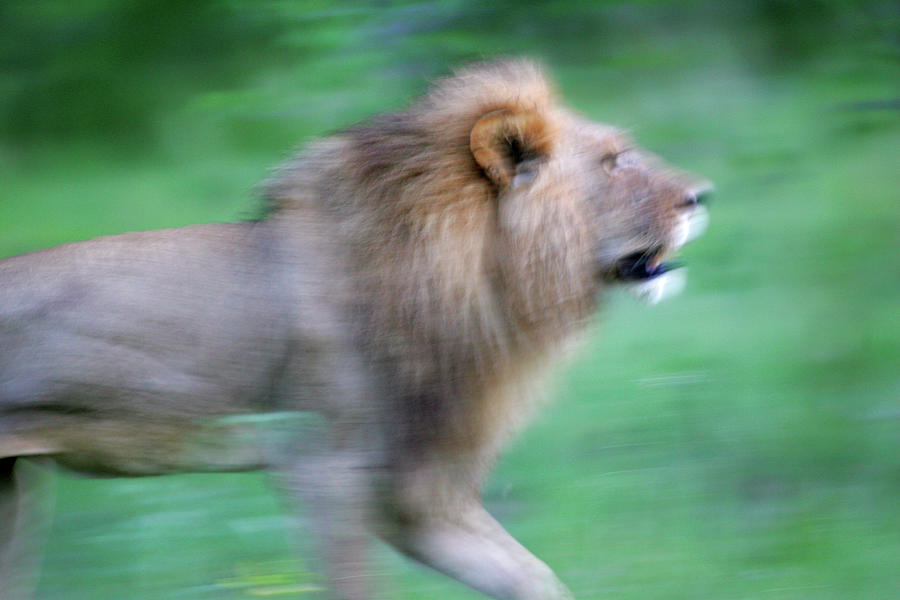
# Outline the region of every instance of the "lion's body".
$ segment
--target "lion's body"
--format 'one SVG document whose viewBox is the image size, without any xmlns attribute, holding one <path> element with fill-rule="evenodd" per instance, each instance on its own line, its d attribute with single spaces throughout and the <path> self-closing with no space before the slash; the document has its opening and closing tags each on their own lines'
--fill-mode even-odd
<svg viewBox="0 0 900 600">
<path fill-rule="evenodd" d="M 300 283 L 280 271 L 283 249 L 266 224 L 245 223 L 128 234 L 64 246 L 0 262 L 4 291 L 0 304 L 0 329 L 6 342 L 0 349 L 3 383 L 0 393 L 0 454 L 13 455 L 7 445 L 24 443 L 24 453 L 54 454 L 61 460 L 91 471 L 139 475 L 178 470 L 178 431 L 227 414 L 272 410 L 273 392 L 302 312 L 309 310 L 308 323 L 322 322 L 315 306 L 327 306 L 322 284 L 288 302 L 291 286 Z M 290 259 L 308 275 L 321 268 L 311 248 L 306 255 Z M 319 272 L 319 284 L 327 282 Z"/>
<path fill-rule="evenodd" d="M 285 474 L 286 486 L 323 511 L 322 526 L 339 596 L 354 599 L 366 596 L 361 579 L 341 579 L 342 571 L 359 567 L 364 524 L 406 553 L 498 598 L 559 598 L 566 594 L 547 568 L 509 537 L 477 504 L 479 484 L 505 436 L 527 410 L 529 381 L 587 321 L 619 258 L 639 252 L 662 254 L 679 245 L 673 239 L 688 182 L 651 161 L 615 167 L 616 158 L 631 152 L 620 133 L 561 109 L 540 70 L 527 63 L 515 62 L 477 68 L 445 81 L 405 112 L 378 118 L 317 143 L 279 171 L 265 188 L 271 211 L 263 221 L 127 234 L 72 244 L 0 262 L 0 457 L 51 456 L 69 467 L 95 473 L 143 475 L 183 470 L 272 467 Z M 196 433 L 236 414 L 319 412 L 328 423 L 313 435 L 320 446 L 298 439 L 228 459 L 213 457 Z"/>
</svg>

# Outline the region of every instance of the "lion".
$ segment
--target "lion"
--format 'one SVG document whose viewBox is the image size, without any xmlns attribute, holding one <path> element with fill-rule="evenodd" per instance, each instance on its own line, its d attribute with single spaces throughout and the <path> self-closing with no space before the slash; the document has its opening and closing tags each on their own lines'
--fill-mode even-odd
<svg viewBox="0 0 900 600">
<path fill-rule="evenodd" d="M 544 371 L 587 326 L 607 288 L 625 283 L 654 299 L 673 275 L 668 258 L 697 231 L 705 213 L 699 201 L 707 184 L 642 151 L 623 130 L 590 120 L 563 106 L 542 68 L 527 59 L 472 65 L 441 81 L 403 111 L 374 118 L 309 145 L 265 182 L 266 216 L 254 221 L 120 234 L 13 257 L 0 262 L 0 585 L 5 598 L 26 595 L 25 538 L 34 460 L 51 461 L 80 473 L 108 476 L 145 476 L 185 471 L 269 469 L 288 494 L 310 510 L 335 598 L 366 599 L 372 591 L 365 550 L 372 534 L 398 551 L 493 598 L 522 600 L 571 598 L 552 570 L 511 537 L 480 503 L 480 487 L 504 442 L 531 411 L 535 374 Z"/>
</svg>

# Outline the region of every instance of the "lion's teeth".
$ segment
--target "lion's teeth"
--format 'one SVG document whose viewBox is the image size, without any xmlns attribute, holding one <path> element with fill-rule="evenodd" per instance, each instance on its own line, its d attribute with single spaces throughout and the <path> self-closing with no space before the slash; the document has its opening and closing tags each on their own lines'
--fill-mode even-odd
<svg viewBox="0 0 900 600">
<path fill-rule="evenodd" d="M 708 211 L 703 205 L 699 205 L 694 208 L 688 221 L 687 235 L 685 241 L 688 242 L 698 237 L 704 233 L 709 223 L 709 218 Z"/>
<path fill-rule="evenodd" d="M 678 294 L 683 290 L 686 284 L 686 268 L 680 268 L 666 272 L 653 278 L 634 283 L 627 285 L 628 289 L 642 300 L 650 304 L 655 304 L 665 299 Z"/>
<path fill-rule="evenodd" d="M 700 236 L 706 229 L 709 219 L 707 209 L 700 204 L 691 210 L 689 214 L 681 214 L 675 227 L 672 236 L 673 240 L 672 244 L 674 248 L 679 248 L 690 241 Z"/>
</svg>

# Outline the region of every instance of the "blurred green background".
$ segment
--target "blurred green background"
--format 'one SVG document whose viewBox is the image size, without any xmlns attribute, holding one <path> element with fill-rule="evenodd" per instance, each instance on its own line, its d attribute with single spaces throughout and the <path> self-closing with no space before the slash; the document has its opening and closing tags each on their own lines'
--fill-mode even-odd
<svg viewBox="0 0 900 600">
<path fill-rule="evenodd" d="M 555 404 L 507 453 L 485 490 L 488 505 L 513 533 L 557 570 L 579 599 L 891 599 L 900 597 L 900 37 L 900 6 L 894 1 L 818 0 L 577 2 L 357 2 L 341 1 L 3 0 L 0 17 L 0 256 L 117 232 L 241 218 L 255 213 L 254 186 L 297 145 L 373 114 L 401 107 L 431 79 L 473 59 L 522 54 L 541 58 L 552 68 L 568 103 L 595 119 L 628 127 L 645 146 L 718 184 L 709 233 L 685 251 L 692 275 L 684 295 L 651 309 L 613 294 L 587 347 L 554 381 Z M 92 481 L 62 478 L 39 591 L 41 599 L 154 598 L 313 598 L 318 579 L 306 562 L 296 563 L 280 503 L 260 475 L 189 475 L 166 478 Z M 463 588 L 379 549 L 386 598 L 475 598 Z"/>
</svg>

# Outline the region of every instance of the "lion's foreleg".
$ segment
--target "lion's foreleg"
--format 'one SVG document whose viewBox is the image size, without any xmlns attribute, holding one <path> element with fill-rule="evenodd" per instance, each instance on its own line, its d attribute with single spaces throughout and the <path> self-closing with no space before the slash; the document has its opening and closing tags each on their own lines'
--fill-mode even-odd
<svg viewBox="0 0 900 600">
<path fill-rule="evenodd" d="M 402 524 L 386 539 L 403 553 L 492 597 L 504 600 L 557 600 L 572 599 L 571 594 L 548 567 L 514 539 L 489 513 L 473 499 L 463 504 L 452 504 L 445 510 L 435 512 L 435 506 L 423 507 L 422 515 L 406 514 Z"/>
<path fill-rule="evenodd" d="M 372 586 L 368 561 L 368 550 L 370 543 L 368 510 L 371 504 L 372 491 L 370 455 L 352 443 L 338 441 L 334 424 L 323 421 L 314 431 L 307 428 L 302 438 L 285 455 L 291 458 L 278 468 L 277 481 L 285 491 L 310 517 L 306 520 L 318 546 L 317 557 L 322 571 L 327 575 L 335 596 L 341 600 L 363 600 L 370 597 Z"/>
<path fill-rule="evenodd" d="M 275 445 L 268 448 L 278 482 L 284 490 L 310 517 L 306 520 L 318 546 L 317 558 L 329 579 L 335 597 L 344 600 L 364 600 L 370 597 L 373 587 L 368 552 L 371 541 L 370 526 L 370 510 L 373 500 L 373 480 L 380 454 L 377 443 L 380 418 L 371 411 L 380 405 L 375 401 L 376 389 L 350 353 L 335 353 L 321 357 L 321 369 L 328 375 L 321 389 L 323 404 L 328 407 L 327 416 L 310 413 L 286 423 Z"/>
<path fill-rule="evenodd" d="M 14 457 L 0 459 L 0 597 L 4 600 L 23 600 L 30 597 L 37 579 L 41 545 L 50 519 L 52 500 L 53 476 L 31 461 L 18 460 Z"/>
<path fill-rule="evenodd" d="M 308 522 L 318 546 L 318 558 L 321 563 L 321 570 L 327 575 L 335 596 L 341 600 L 362 600 L 369 598 L 372 590 L 368 552 L 370 541 L 365 499 L 370 496 L 370 489 L 357 453 L 338 453 L 308 457 L 282 476 L 282 484 L 293 498 L 298 500 L 309 514 Z"/>
</svg>

